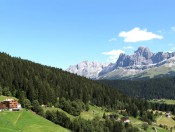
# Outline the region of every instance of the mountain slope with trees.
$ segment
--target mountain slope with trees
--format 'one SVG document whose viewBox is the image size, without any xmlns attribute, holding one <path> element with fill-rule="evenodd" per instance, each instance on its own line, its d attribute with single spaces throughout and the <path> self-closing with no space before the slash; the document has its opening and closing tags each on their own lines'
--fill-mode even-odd
<svg viewBox="0 0 175 132">
<path fill-rule="evenodd" d="M 0 93 L 4 95 L 10 96 L 11 95 L 18 98 L 23 105 L 26 100 L 24 99 L 29 99 L 29 101 L 35 104 L 39 104 L 52 105 L 56 103 L 58 98 L 64 98 L 71 101 L 79 99 L 81 101 L 86 104 L 89 103 L 99 106 L 103 106 L 114 109 L 124 109 L 134 103 L 139 109 L 148 102 L 143 101 L 145 100 L 139 100 L 132 98 L 126 96 L 119 92 L 115 89 L 111 88 L 99 83 L 70 73 L 57 68 L 49 67 L 34 63 L 33 62 L 12 57 L 4 53 L 0 53 Z"/>
<path fill-rule="evenodd" d="M 164 78 L 158 78 L 146 80 L 134 80 L 136 81 L 130 80 L 102 80 L 98 82 L 100 82 L 107 85 L 115 88 L 121 91 L 127 95 L 141 98 L 148 99 L 159 99 L 163 98 L 168 99 L 175 99 L 175 77 L 168 77 Z"/>
</svg>

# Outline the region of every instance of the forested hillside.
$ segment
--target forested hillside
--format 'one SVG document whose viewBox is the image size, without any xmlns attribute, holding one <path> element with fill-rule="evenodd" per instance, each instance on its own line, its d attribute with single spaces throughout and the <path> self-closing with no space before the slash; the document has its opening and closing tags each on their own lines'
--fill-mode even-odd
<svg viewBox="0 0 175 132">
<path fill-rule="evenodd" d="M 116 130 L 120 132 L 124 131 L 129 132 L 135 132 L 139 130 L 130 124 L 126 125 L 120 121 L 116 121 L 112 119 L 104 118 L 103 120 L 96 118 L 92 121 L 90 121 L 79 118 L 72 119 L 64 113 L 66 112 L 73 116 L 80 116 L 82 112 L 89 112 L 89 106 L 100 106 L 107 111 L 123 111 L 123 115 L 131 116 L 135 118 L 140 117 L 140 120 L 150 123 L 154 121 L 152 117 L 155 115 L 147 110 L 150 109 L 157 110 L 161 109 L 162 110 L 170 110 L 174 115 L 175 111 L 175 107 L 172 105 L 153 104 L 141 99 L 130 97 L 123 94 L 116 89 L 110 87 L 95 81 L 69 73 L 60 69 L 41 65 L 32 62 L 27 60 L 23 60 L 19 58 L 12 57 L 4 53 L 0 53 L 0 95 L 11 96 L 17 97 L 24 108 L 33 110 L 33 111 L 56 124 L 58 124 L 73 131 L 91 131 L 89 132 L 97 131 L 101 132 L 116 131 Z M 45 107 L 49 107 L 53 106 L 58 109 L 65 112 L 58 111 L 45 111 L 41 105 Z"/>
<path fill-rule="evenodd" d="M 40 104 L 55 104 L 58 97 L 61 98 L 63 97 L 70 100 L 74 100 L 79 99 L 85 103 L 89 103 L 100 106 L 106 106 L 110 108 L 116 108 L 123 109 L 131 105 L 136 106 L 141 108 L 146 102 L 142 100 L 137 100 L 133 98 L 128 97 L 122 94 L 115 89 L 108 87 L 91 80 L 69 73 L 57 68 L 45 66 L 28 61 L 17 58 L 12 57 L 4 53 L 0 53 L 0 83 L 1 87 L 0 88 L 1 94 L 9 96 L 10 95 L 19 98 L 22 104 L 25 98 L 29 99 L 32 103 L 34 100 L 38 100 Z"/>
<path fill-rule="evenodd" d="M 135 81 L 127 80 L 102 80 L 98 82 L 100 82 L 107 85 L 115 88 L 121 91 L 126 94 L 131 96 L 143 98 L 148 99 L 157 99 L 162 98 L 171 99 L 175 99 L 175 77 L 168 77 L 166 78 L 160 78 L 145 80 L 139 80 Z"/>
</svg>

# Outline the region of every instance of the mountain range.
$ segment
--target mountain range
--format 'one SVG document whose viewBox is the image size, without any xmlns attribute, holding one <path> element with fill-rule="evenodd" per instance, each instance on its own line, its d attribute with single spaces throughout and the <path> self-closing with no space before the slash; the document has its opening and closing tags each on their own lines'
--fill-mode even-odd
<svg viewBox="0 0 175 132">
<path fill-rule="evenodd" d="M 149 48 L 140 46 L 136 51 L 135 51 L 133 55 L 127 55 L 123 53 L 121 53 L 116 63 L 104 64 L 96 62 L 92 62 L 84 61 L 76 65 L 72 66 L 71 66 L 66 70 L 69 72 L 82 76 L 93 79 L 133 79 L 152 78 L 166 76 L 174 76 L 175 74 L 175 52 L 170 53 L 168 52 L 163 52 L 153 53 Z"/>
<path fill-rule="evenodd" d="M 94 79 L 99 77 L 99 73 L 105 68 L 109 65 L 108 64 L 104 64 L 93 61 L 93 62 L 84 61 L 76 65 L 72 66 L 71 66 L 66 70 L 72 73 L 77 74 L 81 76 L 84 76 L 85 77 Z"/>
</svg>

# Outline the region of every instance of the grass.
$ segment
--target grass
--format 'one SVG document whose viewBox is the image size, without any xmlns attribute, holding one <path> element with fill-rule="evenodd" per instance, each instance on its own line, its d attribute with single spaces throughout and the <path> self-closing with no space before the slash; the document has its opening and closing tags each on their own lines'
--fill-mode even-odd
<svg viewBox="0 0 175 132">
<path fill-rule="evenodd" d="M 98 118 L 102 120 L 104 119 L 102 118 L 104 113 L 107 115 L 111 113 L 114 113 L 112 112 L 105 112 L 105 110 L 101 107 L 100 107 L 89 105 L 89 111 L 85 111 L 81 112 L 80 117 L 86 120 L 91 120 L 95 118 Z M 151 128 L 154 126 L 149 126 L 150 127 L 146 130 L 148 131 L 144 131 L 142 128 L 142 125 L 144 122 L 140 120 L 138 119 L 140 118 L 129 117 L 130 120 L 133 126 L 137 127 L 143 132 L 153 132 L 155 131 Z M 45 111 L 48 110 L 56 110 L 60 111 L 64 113 L 69 117 L 72 119 L 75 119 L 79 117 L 79 116 L 76 117 L 71 115 L 59 108 L 52 108 L 49 107 L 45 108 Z M 158 132 L 168 132 L 168 131 L 164 129 L 157 126 L 155 126 L 157 128 Z M 120 118 L 123 116 L 121 115 L 117 113 L 115 113 L 119 115 L 119 119 Z"/>
<path fill-rule="evenodd" d="M 104 113 L 107 115 L 111 113 L 116 113 L 114 112 L 105 112 L 105 110 L 101 107 L 100 107 L 89 105 L 89 109 L 90 110 L 81 112 L 80 117 L 87 120 L 91 120 L 95 118 L 98 118 L 102 120 L 104 119 L 102 118 Z M 146 130 L 148 131 L 144 131 L 142 128 L 142 125 L 144 122 L 140 120 L 138 119 L 140 118 L 129 117 L 130 120 L 132 125 L 139 128 L 142 132 L 151 132 L 155 132 L 152 127 L 155 127 L 156 128 L 158 132 L 168 132 L 168 130 L 166 130 L 160 127 L 156 125 L 154 126 L 155 125 L 149 126 L 150 127 Z M 170 126 L 175 125 L 175 121 L 169 118 L 165 117 L 163 117 L 165 113 L 164 111 L 162 117 L 160 116 L 155 120 L 157 120 L 157 124 L 159 125 L 160 123 L 165 124 L 166 121 L 167 123 L 168 125 L 169 123 L 169 129 L 170 127 Z M 71 118 L 69 119 L 75 119 L 79 117 L 80 116 L 74 117 L 76 116 L 71 115 L 68 113 L 59 108 L 51 108 L 48 107 L 44 109 L 47 110 L 56 110 L 60 111 L 64 113 L 69 117 Z M 120 119 L 123 116 L 121 115 L 120 114 L 116 112 L 119 116 Z M 173 132 L 175 132 L 174 129 Z"/>
<path fill-rule="evenodd" d="M 0 132 L 2 131 L 5 132 L 21 132 L 19 131 L 26 132 L 48 132 L 46 131 L 53 132 L 66 132 L 70 130 L 64 128 L 49 121 L 37 115 L 31 111 L 21 110 L 23 111 L 16 112 L 12 112 L 6 111 L 0 112 Z M 101 107 L 100 107 L 89 105 L 89 109 L 90 110 L 81 112 L 80 116 L 74 116 L 66 112 L 59 108 L 49 107 L 43 107 L 45 111 L 48 110 L 52 111 L 53 110 L 57 110 L 64 113 L 72 120 L 77 118 L 80 117 L 87 120 L 91 120 L 95 118 L 100 118 L 98 119 L 105 120 L 102 118 L 104 113 L 107 115 L 113 113 L 118 114 L 120 119 L 123 116 L 116 112 L 107 112 Z M 166 130 L 157 126 L 158 125 L 161 124 L 167 124 L 168 128 L 173 127 L 175 126 L 175 122 L 173 119 L 165 117 L 164 113 L 161 117 L 160 115 L 156 120 L 157 120 L 157 125 L 151 126 L 145 131 L 142 128 L 143 121 L 139 120 L 139 118 L 129 117 L 130 120 L 132 125 L 137 127 L 142 131 L 144 132 L 153 132 L 155 131 L 151 128 L 154 127 L 156 128 L 158 132 L 168 132 L 168 130 Z M 152 101 L 165 102 L 169 104 L 175 104 L 175 100 L 166 100 L 163 99 L 159 100 L 150 100 Z M 8 98 L 12 98 L 18 100 L 14 97 L 0 96 L 0 101 L 2 101 Z M 175 132 L 175 130 L 172 131 Z"/>
<path fill-rule="evenodd" d="M 170 104 L 175 104 L 175 100 L 165 99 L 157 99 L 159 100 L 153 99 L 155 100 L 151 100 L 151 102 L 161 103 Z"/>
<path fill-rule="evenodd" d="M 175 121 L 171 118 L 165 117 L 165 115 L 163 115 L 157 119 L 157 124 L 160 125 L 158 124 L 167 125 L 170 129 L 170 127 L 174 127 L 175 125 Z"/>
<path fill-rule="evenodd" d="M 105 112 L 107 115 L 108 113 L 100 107 L 90 105 L 89 107 L 89 111 L 85 111 L 81 112 L 80 117 L 84 118 L 82 119 L 91 120 L 95 118 L 95 117 L 102 118 L 104 113 Z"/>
<path fill-rule="evenodd" d="M 47 120 L 42 117 L 41 117 L 30 111 L 22 110 L 23 111 L 16 112 L 12 112 L 6 111 L 0 112 L 0 132 L 34 132 L 66 132 L 70 131 L 66 129 Z"/>
<path fill-rule="evenodd" d="M 154 100 L 150 100 L 150 102 L 159 103 L 171 104 L 175 104 L 175 100 L 167 99 L 152 99 Z"/>
<path fill-rule="evenodd" d="M 102 118 L 104 113 L 108 114 L 111 112 L 105 112 L 105 110 L 104 110 L 100 107 L 89 105 L 89 109 L 90 110 L 81 112 L 80 117 L 87 120 L 91 120 L 95 118 L 95 117 Z M 46 107 L 45 106 L 44 111 L 51 110 L 49 111 L 55 110 L 56 111 L 57 110 L 64 113 L 72 120 L 79 117 L 80 116 L 74 116 L 66 112 L 59 108 Z"/>
<path fill-rule="evenodd" d="M 48 110 L 51 111 L 57 111 L 58 109 L 59 112 L 63 112 L 65 114 L 72 120 L 76 118 L 76 117 L 70 114 L 59 108 L 51 107 L 43 107 L 45 112 L 46 111 Z"/>
<path fill-rule="evenodd" d="M 158 127 L 156 127 L 157 131 L 160 132 L 171 132 L 168 130 L 166 130 L 162 128 Z"/>
<path fill-rule="evenodd" d="M 9 97 L 1 95 L 0 98 L 0 102 L 6 99 L 10 99 L 9 98 L 11 99 L 18 100 L 17 98 L 13 97 Z"/>
</svg>

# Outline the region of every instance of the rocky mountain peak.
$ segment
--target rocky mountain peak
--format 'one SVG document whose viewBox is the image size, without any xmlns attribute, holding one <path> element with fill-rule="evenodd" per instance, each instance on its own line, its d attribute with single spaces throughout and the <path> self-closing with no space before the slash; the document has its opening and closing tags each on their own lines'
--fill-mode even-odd
<svg viewBox="0 0 175 132">
<path fill-rule="evenodd" d="M 135 52 L 136 53 L 151 52 L 149 48 L 141 46 L 139 47 L 138 48 Z"/>
<path fill-rule="evenodd" d="M 140 47 L 135 51 L 133 55 L 129 55 L 121 54 L 120 55 L 117 61 L 115 66 L 116 68 L 119 67 L 124 67 L 136 65 L 147 65 L 152 63 L 151 57 L 155 54 L 148 49 L 150 48 L 145 47 L 141 46 L 143 47 Z"/>
<path fill-rule="evenodd" d="M 146 58 L 147 59 L 151 58 L 154 53 L 150 51 L 150 49 L 146 47 L 141 46 L 141 47 L 138 48 L 134 53 L 138 56 L 142 56 Z"/>
</svg>

